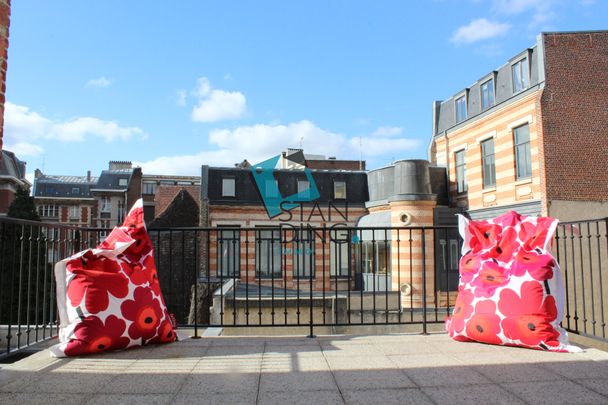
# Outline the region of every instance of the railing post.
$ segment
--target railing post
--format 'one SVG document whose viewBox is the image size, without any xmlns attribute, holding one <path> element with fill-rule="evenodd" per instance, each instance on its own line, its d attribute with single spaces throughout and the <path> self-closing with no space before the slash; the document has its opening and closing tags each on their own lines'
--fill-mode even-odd
<svg viewBox="0 0 608 405">
<path fill-rule="evenodd" d="M 198 285 L 200 276 L 199 267 L 199 239 L 198 237 L 199 231 L 195 229 L 194 233 L 195 243 L 194 242 L 195 256 L 195 268 L 194 275 L 195 273 L 194 282 L 194 298 L 193 296 L 194 304 L 194 336 L 191 337 L 194 339 L 198 339 L 202 338 L 198 334 Z"/>
<path fill-rule="evenodd" d="M 423 335 L 428 335 L 427 326 L 427 303 L 426 296 L 427 292 L 426 269 L 426 242 L 425 229 L 424 227 L 421 229 L 422 233 L 422 273 L 423 279 L 422 277 L 423 291 L 422 295 L 423 317 Z"/>
</svg>

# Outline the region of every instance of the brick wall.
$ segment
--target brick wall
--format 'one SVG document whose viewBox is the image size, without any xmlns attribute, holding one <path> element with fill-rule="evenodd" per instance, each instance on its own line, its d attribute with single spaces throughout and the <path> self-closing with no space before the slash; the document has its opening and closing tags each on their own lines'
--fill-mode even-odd
<svg viewBox="0 0 608 405">
<path fill-rule="evenodd" d="M 180 190 L 184 189 L 188 191 L 195 201 L 200 205 L 199 199 L 200 193 L 200 186 L 172 185 L 159 185 L 156 190 L 156 193 L 154 198 L 155 206 L 155 218 L 162 214 L 165 210 L 171 203 Z"/>
<path fill-rule="evenodd" d="M 138 199 L 142 198 L 142 169 L 138 167 L 134 169 L 130 179 L 127 191 L 126 211 L 130 210 L 132 206 Z"/>
<path fill-rule="evenodd" d="M 541 99 L 544 153 L 546 176 L 546 191 L 549 204 L 551 200 L 592 201 L 608 201 L 608 170 L 606 170 L 606 158 L 608 154 L 608 32 L 587 33 L 543 34 L 545 53 L 546 85 Z"/>
<path fill-rule="evenodd" d="M 6 82 L 7 61 L 9 41 L 10 10 L 10 0 L 0 0 L 0 150 L 2 150 L 2 142 L 4 122 L 4 110 Z"/>
</svg>

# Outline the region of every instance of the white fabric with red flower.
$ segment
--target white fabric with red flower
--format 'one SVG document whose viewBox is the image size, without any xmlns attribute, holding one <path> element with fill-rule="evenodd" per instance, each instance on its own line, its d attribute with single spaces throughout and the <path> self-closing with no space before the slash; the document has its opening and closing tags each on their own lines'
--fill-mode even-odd
<svg viewBox="0 0 608 405">
<path fill-rule="evenodd" d="M 134 204 L 121 227 L 116 227 L 96 248 L 84 250 L 56 264 L 55 271 L 57 290 L 57 303 L 60 321 L 59 344 L 51 347 L 51 353 L 58 357 L 82 355 L 143 345 L 151 343 L 168 343 L 176 340 L 176 334 L 162 295 L 154 261 L 153 245 L 145 228 L 142 199 Z"/>
<path fill-rule="evenodd" d="M 566 331 L 559 326 L 564 316 L 565 294 L 560 267 L 548 250 L 558 222 L 555 218 L 543 217 L 527 217 L 512 211 L 486 221 L 475 221 L 459 216 L 459 231 L 464 240 L 459 270 L 460 274 L 459 291 L 452 315 L 446 319 L 446 330 L 453 339 L 461 341 L 475 341 L 499 345 L 520 346 L 543 350 L 576 352 L 582 349 L 569 344 Z"/>
</svg>

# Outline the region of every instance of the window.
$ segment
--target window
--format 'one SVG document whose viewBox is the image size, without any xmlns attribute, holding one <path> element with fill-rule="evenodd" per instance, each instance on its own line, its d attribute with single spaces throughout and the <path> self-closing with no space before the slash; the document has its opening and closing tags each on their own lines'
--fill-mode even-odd
<svg viewBox="0 0 608 405">
<path fill-rule="evenodd" d="M 455 153 L 456 176 L 457 188 L 457 194 L 465 193 L 468 189 L 467 181 L 466 176 L 466 165 L 465 156 L 466 150 L 462 150 Z"/>
<path fill-rule="evenodd" d="M 465 96 L 462 96 L 455 100 L 456 106 L 456 122 L 458 123 L 463 121 L 467 119 L 467 115 L 466 98 Z"/>
<path fill-rule="evenodd" d="M 297 193 L 301 195 L 302 198 L 309 198 L 310 196 L 310 185 L 309 181 L 305 180 L 298 180 L 297 183 Z"/>
<path fill-rule="evenodd" d="M 482 164 L 482 168 L 483 188 L 493 187 L 496 185 L 495 162 L 494 143 L 494 139 L 492 138 L 481 142 Z"/>
<path fill-rule="evenodd" d="M 532 176 L 530 143 L 529 124 L 524 125 L 514 129 L 514 136 L 516 168 L 516 178 L 518 179 L 528 178 Z"/>
<path fill-rule="evenodd" d="M 346 182 L 342 181 L 334 181 L 334 199 L 346 199 Z"/>
<path fill-rule="evenodd" d="M 281 278 L 281 250 L 280 229 L 260 229 L 256 235 L 256 274 L 257 278 Z"/>
<path fill-rule="evenodd" d="M 304 229 L 294 230 L 294 240 L 292 244 L 293 264 L 294 269 L 293 274 L 294 278 L 307 278 L 314 277 L 314 234 L 312 230 Z"/>
<path fill-rule="evenodd" d="M 390 267 L 391 263 L 390 252 L 390 241 L 391 235 L 389 230 L 388 235 L 388 240 L 364 241 L 361 244 L 362 253 L 364 262 L 363 273 L 390 274 Z M 377 233 L 382 233 L 382 231 L 374 231 Z M 386 236 L 382 236 L 381 237 L 386 238 Z"/>
<path fill-rule="evenodd" d="M 239 277 L 240 271 L 240 231 L 236 229 L 220 229 L 218 232 L 217 256 L 218 264 L 218 276 L 229 277 Z M 236 228 L 239 226 L 228 226 L 226 228 Z"/>
<path fill-rule="evenodd" d="M 81 211 L 79 206 L 70 206 L 69 209 L 69 218 L 72 219 L 80 219 L 80 217 Z"/>
<path fill-rule="evenodd" d="M 161 180 L 160 183 L 162 185 L 175 185 L 176 183 L 175 181 L 171 180 Z"/>
<path fill-rule="evenodd" d="M 112 207 L 111 200 L 110 198 L 106 197 L 102 197 L 101 202 L 101 207 L 100 211 L 103 212 L 110 212 Z"/>
<path fill-rule="evenodd" d="M 156 191 L 156 186 L 157 188 L 156 182 L 144 182 L 143 185 L 143 194 L 148 195 L 154 195 Z"/>
<path fill-rule="evenodd" d="M 38 207 L 39 216 L 43 217 L 50 218 L 57 218 L 59 213 L 59 208 L 55 205 L 42 205 Z"/>
<path fill-rule="evenodd" d="M 494 79 L 490 79 L 481 85 L 481 100 L 482 110 L 488 109 L 493 106 L 495 102 L 494 83 Z"/>
<path fill-rule="evenodd" d="M 222 196 L 225 197 L 235 197 L 235 179 L 233 178 L 223 178 L 222 181 Z"/>
<path fill-rule="evenodd" d="M 349 277 L 350 262 L 349 247 L 350 247 L 349 232 L 346 230 L 334 230 L 330 232 L 331 237 L 330 246 L 330 275 L 336 277 Z"/>
<path fill-rule="evenodd" d="M 118 181 L 118 185 L 121 186 L 127 186 L 128 182 L 128 179 L 124 178 L 120 178 Z"/>
<path fill-rule="evenodd" d="M 73 187 L 71 191 L 72 196 L 73 195 L 77 195 L 80 194 L 80 188 L 78 187 Z"/>
<path fill-rule="evenodd" d="M 527 65 L 527 58 L 523 58 L 523 59 L 519 61 L 512 65 L 512 72 L 513 92 L 515 93 L 519 92 L 523 90 L 529 86 L 529 73 Z"/>
</svg>

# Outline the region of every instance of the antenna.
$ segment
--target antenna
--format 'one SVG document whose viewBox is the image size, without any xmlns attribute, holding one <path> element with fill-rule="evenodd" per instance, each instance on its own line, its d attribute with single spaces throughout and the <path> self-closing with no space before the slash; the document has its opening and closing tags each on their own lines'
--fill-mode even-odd
<svg viewBox="0 0 608 405">
<path fill-rule="evenodd" d="M 359 155 L 360 153 L 359 162 L 359 170 L 363 170 L 362 159 L 362 138 L 363 137 L 359 136 Z"/>
<path fill-rule="evenodd" d="M 42 169 L 43 174 L 45 171 L 45 162 L 46 154 L 43 154 L 42 159 L 42 165 L 41 163 Z"/>
<path fill-rule="evenodd" d="M 300 149 L 303 149 L 303 141 L 304 137 L 302 135 L 300 138 Z"/>
</svg>

